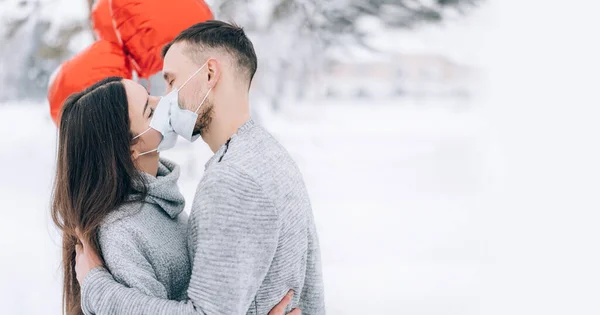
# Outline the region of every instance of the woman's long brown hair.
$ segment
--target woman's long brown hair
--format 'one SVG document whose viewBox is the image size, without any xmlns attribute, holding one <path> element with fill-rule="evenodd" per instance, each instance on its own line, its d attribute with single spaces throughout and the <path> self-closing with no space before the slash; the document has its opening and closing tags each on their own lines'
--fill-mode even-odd
<svg viewBox="0 0 600 315">
<path fill-rule="evenodd" d="M 78 93 L 71 95 L 65 102 L 62 109 L 59 128 L 56 173 L 53 192 L 51 214 L 54 222 L 62 232 L 63 304 L 63 313 L 70 315 L 83 315 L 80 302 L 80 289 L 75 272 L 75 246 L 79 242 L 75 232 L 77 228 L 93 250 L 102 257 L 98 239 L 98 229 L 106 215 L 131 199 L 130 195 L 144 196 L 145 191 L 135 191 L 133 187 L 134 181 L 144 181 L 136 170 L 130 151 L 133 135 L 130 130 L 127 97 L 121 77 L 109 77 Z"/>
</svg>

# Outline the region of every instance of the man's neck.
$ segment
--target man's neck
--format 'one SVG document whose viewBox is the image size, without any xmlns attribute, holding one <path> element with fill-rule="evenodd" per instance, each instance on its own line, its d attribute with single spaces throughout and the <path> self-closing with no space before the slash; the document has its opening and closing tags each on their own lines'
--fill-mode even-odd
<svg viewBox="0 0 600 315">
<path fill-rule="evenodd" d="M 203 140 L 208 144 L 213 153 L 217 152 L 221 146 L 225 144 L 238 130 L 242 125 L 250 119 L 248 99 L 247 96 L 236 100 L 230 100 L 231 104 L 223 104 L 223 106 L 217 115 L 220 116 L 214 118 L 208 129 L 202 135 Z"/>
<path fill-rule="evenodd" d="M 244 123 L 250 119 L 249 115 L 246 117 L 241 117 L 235 120 L 225 122 L 221 124 L 213 123 L 215 124 L 211 125 L 208 131 L 202 135 L 203 140 L 208 144 L 213 153 L 216 153 L 222 145 L 224 145 L 237 131 Z"/>
<path fill-rule="evenodd" d="M 207 143 L 213 153 L 216 153 L 222 145 L 224 145 L 227 141 L 232 136 L 237 133 L 238 129 L 246 122 L 250 119 L 250 114 L 245 115 L 241 115 L 235 119 L 230 119 L 221 123 L 214 121 L 206 132 L 202 134 L 202 140 Z"/>
</svg>

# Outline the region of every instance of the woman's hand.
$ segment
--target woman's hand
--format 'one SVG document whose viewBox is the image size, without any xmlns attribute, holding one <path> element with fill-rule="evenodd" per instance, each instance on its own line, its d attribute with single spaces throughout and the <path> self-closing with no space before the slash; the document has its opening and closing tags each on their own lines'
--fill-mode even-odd
<svg viewBox="0 0 600 315">
<path fill-rule="evenodd" d="M 76 261 L 75 268 L 76 275 L 80 286 L 87 275 L 94 268 L 102 266 L 102 263 L 97 253 L 91 249 L 87 243 L 80 235 L 78 230 L 77 233 L 80 243 L 76 245 Z"/>
<path fill-rule="evenodd" d="M 268 314 L 269 315 L 285 315 L 285 310 L 287 306 L 291 301 L 294 293 L 294 291 L 290 290 L 284 297 Z M 286 314 L 290 315 L 301 315 L 301 310 L 297 308 Z"/>
</svg>

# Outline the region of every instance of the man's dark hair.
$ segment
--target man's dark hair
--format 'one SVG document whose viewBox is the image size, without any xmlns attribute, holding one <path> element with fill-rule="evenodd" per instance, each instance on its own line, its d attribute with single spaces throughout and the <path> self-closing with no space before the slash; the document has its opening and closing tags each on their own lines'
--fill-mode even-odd
<svg viewBox="0 0 600 315">
<path fill-rule="evenodd" d="M 206 47 L 211 48 L 219 48 L 224 49 L 232 55 L 235 59 L 239 68 L 248 74 L 249 83 L 251 82 L 257 68 L 257 59 L 252 42 L 249 39 L 242 28 L 236 25 L 214 20 L 208 21 L 196 24 L 184 30 L 174 39 L 169 43 L 163 47 L 162 52 L 163 59 L 172 45 L 179 42 L 184 42 L 191 45 L 193 50 L 195 46 L 201 49 Z"/>
</svg>

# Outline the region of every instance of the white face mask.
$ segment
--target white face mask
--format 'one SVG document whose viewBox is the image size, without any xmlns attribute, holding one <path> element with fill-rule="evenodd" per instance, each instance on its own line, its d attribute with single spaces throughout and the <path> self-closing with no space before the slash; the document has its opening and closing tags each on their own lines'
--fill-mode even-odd
<svg viewBox="0 0 600 315">
<path fill-rule="evenodd" d="M 179 91 L 199 72 L 207 65 L 207 61 L 195 72 L 178 88 L 176 88 L 160 100 L 159 106 L 165 102 L 170 109 L 170 122 L 172 127 L 175 132 L 188 141 L 193 142 L 199 138 L 201 134 L 193 135 L 193 133 L 198 117 L 198 112 L 199 110 L 206 100 L 212 88 L 209 89 L 202 101 L 194 111 L 183 109 L 179 107 L 178 96 Z"/>
<path fill-rule="evenodd" d="M 154 152 L 161 152 L 174 147 L 176 143 L 177 139 L 177 134 L 172 128 L 170 124 L 169 113 L 169 108 L 168 104 L 163 102 L 159 102 L 154 112 L 152 119 L 148 128 L 144 131 L 132 139 L 133 140 L 138 138 L 147 132 L 151 129 L 155 129 L 162 135 L 162 139 L 157 148 L 152 150 L 147 151 L 139 154 L 138 156 L 142 156 L 149 153 Z"/>
</svg>

